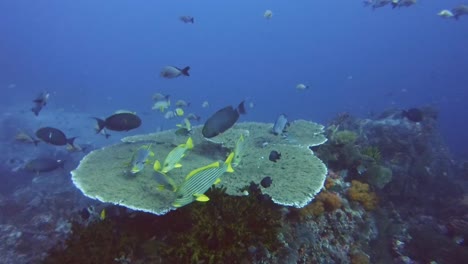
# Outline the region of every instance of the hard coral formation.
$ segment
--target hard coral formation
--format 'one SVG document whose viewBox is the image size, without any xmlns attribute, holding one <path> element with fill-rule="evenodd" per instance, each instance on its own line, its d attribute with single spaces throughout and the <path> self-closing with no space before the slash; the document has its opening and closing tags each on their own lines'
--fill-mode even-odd
<svg viewBox="0 0 468 264">
<path fill-rule="evenodd" d="M 252 253 L 250 249 L 254 248 L 259 249 L 257 253 L 262 255 L 268 252 L 273 253 L 282 245 L 278 238 L 283 216 L 279 206 L 266 199 L 258 199 L 261 194 L 258 190 L 245 197 L 225 195 L 225 189 L 213 188 L 206 193 L 210 198 L 210 203 L 195 203 L 162 216 L 140 213 L 125 214 L 92 223 L 87 227 L 74 226 L 73 233 L 66 243 L 65 247 L 58 246 L 55 250 L 51 251 L 49 256 L 44 263 L 111 263 L 115 261 L 131 259 L 132 263 L 238 263 L 242 261 L 248 261 Z"/>
<path fill-rule="evenodd" d="M 352 180 L 351 186 L 347 193 L 350 200 L 353 201 L 359 202 L 366 210 L 372 210 L 376 208 L 378 203 L 378 199 L 376 193 L 370 191 L 369 185 L 365 183 L 360 182 L 356 180 Z"/>
<path fill-rule="evenodd" d="M 269 251 L 275 251 L 280 245 L 277 238 L 282 216 L 278 206 L 268 200 L 260 201 L 256 198 L 259 193 L 243 197 L 227 196 L 224 189 L 212 188 L 208 194 L 212 199 L 209 204 L 198 203 L 186 208 L 182 208 L 181 215 L 191 226 L 184 232 L 180 232 L 168 238 L 168 242 L 164 248 L 165 256 L 173 263 L 209 263 L 236 262 L 242 260 L 248 260 L 249 255 L 248 248 L 264 248 Z"/>
</svg>

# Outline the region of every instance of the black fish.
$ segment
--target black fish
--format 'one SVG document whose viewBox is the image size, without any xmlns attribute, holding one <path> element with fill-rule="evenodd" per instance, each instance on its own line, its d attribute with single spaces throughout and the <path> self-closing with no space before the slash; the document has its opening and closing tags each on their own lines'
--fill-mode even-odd
<svg viewBox="0 0 468 264">
<path fill-rule="evenodd" d="M 35 134 L 38 138 L 47 143 L 54 145 L 61 146 L 69 144 L 74 147 L 73 143 L 76 137 L 68 138 L 67 139 L 65 135 L 61 130 L 51 127 L 45 127 L 38 129 Z"/>
<path fill-rule="evenodd" d="M 64 160 L 59 160 L 48 158 L 36 158 L 26 163 L 25 168 L 26 170 L 38 173 L 41 172 L 49 172 L 54 170 L 58 168 L 63 168 L 64 164 Z"/>
<path fill-rule="evenodd" d="M 89 219 L 91 215 L 88 209 L 89 208 L 83 208 L 79 213 L 82 218 L 82 219 L 87 220 Z"/>
<path fill-rule="evenodd" d="M 267 188 L 271 186 L 272 182 L 272 181 L 271 177 L 267 176 L 268 177 L 264 177 L 261 181 L 260 183 L 262 187 Z"/>
<path fill-rule="evenodd" d="M 224 132 L 230 128 L 235 124 L 238 119 L 240 114 L 244 114 L 246 113 L 244 105 L 244 100 L 238 106 L 235 110 L 232 106 L 228 106 L 219 110 L 210 117 L 206 121 L 202 130 L 202 133 L 205 138 L 211 138 L 216 136 Z"/>
<path fill-rule="evenodd" d="M 194 17 L 190 16 L 182 16 L 179 18 L 182 22 L 187 23 L 192 23 L 193 25 L 194 21 Z"/>
<path fill-rule="evenodd" d="M 95 133 L 100 133 L 102 129 L 106 128 L 110 130 L 117 131 L 128 131 L 140 127 L 142 122 L 140 118 L 136 115 L 132 113 L 118 113 L 108 117 L 104 120 L 95 117 L 93 118 L 97 120 L 98 126 Z"/>
<path fill-rule="evenodd" d="M 274 150 L 272 151 L 271 151 L 269 155 L 269 159 L 270 161 L 275 162 L 281 158 L 281 154 L 278 152 Z"/>
<path fill-rule="evenodd" d="M 37 117 L 39 113 L 42 109 L 47 103 L 49 97 L 49 93 L 45 92 L 41 92 L 33 102 L 35 103 L 35 105 L 31 110 Z"/>
<path fill-rule="evenodd" d="M 408 110 L 403 110 L 403 116 L 407 118 L 409 120 L 413 122 L 421 122 L 423 119 L 423 113 L 420 109 L 416 108 L 412 108 Z"/>
</svg>

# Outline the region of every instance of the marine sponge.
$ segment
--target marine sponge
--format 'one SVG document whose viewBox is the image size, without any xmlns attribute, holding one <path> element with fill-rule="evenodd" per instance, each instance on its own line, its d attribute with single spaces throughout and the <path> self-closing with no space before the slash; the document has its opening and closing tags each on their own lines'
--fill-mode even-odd
<svg viewBox="0 0 468 264">
<path fill-rule="evenodd" d="M 375 192 L 370 192 L 369 187 L 369 185 L 356 180 L 351 181 L 351 186 L 347 193 L 350 200 L 358 202 L 367 210 L 372 210 L 376 208 L 378 203 L 378 198 Z"/>
</svg>

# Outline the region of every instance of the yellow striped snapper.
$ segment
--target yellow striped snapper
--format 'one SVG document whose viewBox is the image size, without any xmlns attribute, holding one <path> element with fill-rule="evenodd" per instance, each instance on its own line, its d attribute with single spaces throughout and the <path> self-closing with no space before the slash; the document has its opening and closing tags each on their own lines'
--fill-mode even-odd
<svg viewBox="0 0 468 264">
<path fill-rule="evenodd" d="M 185 155 L 185 153 L 188 149 L 192 149 L 193 147 L 193 142 L 191 137 L 189 137 L 186 143 L 182 144 L 179 145 L 169 152 L 166 158 L 162 167 L 162 169 L 158 167 L 158 171 L 160 171 L 164 173 L 166 173 L 175 168 L 178 168 L 182 166 L 179 162 Z"/>
<path fill-rule="evenodd" d="M 155 172 L 154 176 L 157 183 L 157 188 L 160 190 L 169 189 L 167 190 L 175 191 L 176 189 L 176 185 L 173 179 L 168 176 L 164 173 L 160 171 L 159 171 L 161 167 L 160 162 L 156 160 L 154 164 L 153 168 Z"/>
<path fill-rule="evenodd" d="M 145 145 L 140 147 L 135 153 L 132 158 L 131 164 L 131 168 L 130 172 L 133 174 L 140 172 L 149 161 L 149 157 L 154 155 L 154 153 L 149 149 L 151 148 L 151 144 L 149 145 Z"/>
<path fill-rule="evenodd" d="M 177 208 L 187 205 L 194 201 L 205 202 L 209 201 L 209 197 L 204 194 L 213 184 L 217 184 L 221 181 L 220 177 L 226 172 L 235 172 L 232 168 L 231 163 L 234 157 L 234 151 L 228 157 L 222 166 L 219 161 L 200 168 L 194 170 L 189 173 L 186 177 L 184 181 L 178 189 L 176 193 L 177 197 L 172 205 Z"/>
<path fill-rule="evenodd" d="M 236 143 L 234 151 L 235 154 L 233 160 L 232 164 L 234 167 L 238 166 L 241 160 L 241 153 L 243 152 L 244 142 L 245 142 L 243 134 L 241 134 L 241 135 Z"/>
</svg>

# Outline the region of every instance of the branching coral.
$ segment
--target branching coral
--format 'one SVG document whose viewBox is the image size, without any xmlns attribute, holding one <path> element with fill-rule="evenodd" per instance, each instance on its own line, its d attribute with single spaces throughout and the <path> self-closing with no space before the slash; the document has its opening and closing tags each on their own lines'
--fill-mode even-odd
<svg viewBox="0 0 468 264">
<path fill-rule="evenodd" d="M 367 210 L 372 210 L 376 208 L 378 203 L 378 199 L 376 194 L 374 192 L 370 192 L 369 185 L 365 183 L 360 182 L 356 180 L 352 180 L 351 187 L 348 191 L 348 196 L 350 200 L 358 202 L 363 205 L 363 207 Z"/>
</svg>

